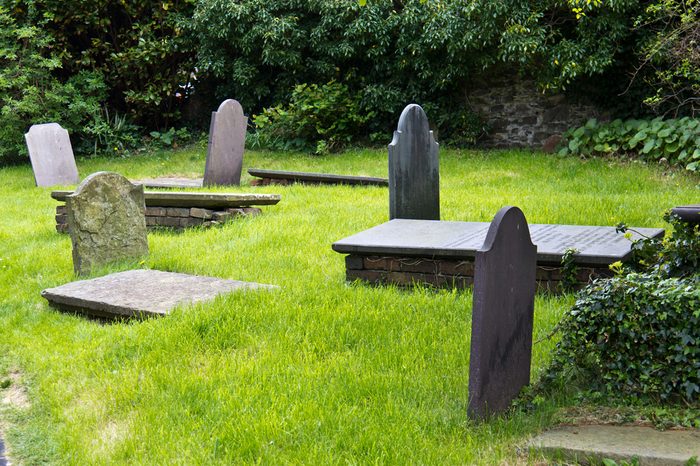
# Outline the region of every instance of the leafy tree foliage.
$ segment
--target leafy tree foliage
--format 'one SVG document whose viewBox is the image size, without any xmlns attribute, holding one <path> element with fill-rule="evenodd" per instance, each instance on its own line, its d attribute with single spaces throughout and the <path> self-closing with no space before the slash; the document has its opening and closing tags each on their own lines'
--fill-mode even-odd
<svg viewBox="0 0 700 466">
<path fill-rule="evenodd" d="M 108 97 L 104 104 L 113 112 L 126 113 L 134 122 L 153 127 L 167 127 L 172 119 L 177 116 L 178 105 L 187 91 L 179 86 L 188 84 L 193 65 L 194 52 L 183 25 L 194 9 L 194 0 L 99 0 L 87 2 L 68 0 L 11 0 L 11 12 L 18 22 L 40 28 L 52 38 L 54 55 L 61 65 L 55 76 L 64 81 L 81 72 L 88 71 L 102 75 L 108 91 Z"/>
<path fill-rule="evenodd" d="M 247 109 L 257 109 L 288 100 L 295 85 L 301 83 L 324 83 L 334 80 L 347 84 L 353 92 L 360 94 L 364 110 L 374 115 L 370 131 L 387 130 L 402 107 L 411 101 L 421 102 L 430 116 L 432 110 L 439 110 L 441 114 L 463 111 L 465 104 L 464 90 L 475 75 L 507 69 L 536 76 L 544 89 L 559 90 L 572 86 L 582 77 L 600 74 L 624 58 L 625 48 L 633 48 L 633 21 L 644 10 L 639 0 L 619 0 L 606 3 L 581 1 L 564 2 L 552 0 L 525 2 L 517 0 L 408 0 L 353 2 L 338 0 L 244 0 L 237 2 L 217 0 L 201 0 L 196 7 L 193 28 L 197 38 L 200 66 L 219 80 L 219 94 L 237 96 Z"/>
<path fill-rule="evenodd" d="M 55 50 L 55 44 L 45 31 L 38 27 L 18 25 L 4 8 L 0 6 L 0 164 L 16 161 L 27 152 L 23 135 L 28 128 L 28 123 L 60 122 L 70 132 L 79 133 L 99 118 L 100 103 L 105 98 L 106 87 L 99 74 L 79 72 L 63 82 L 54 76 L 55 70 L 60 70 L 61 61 Z"/>
</svg>

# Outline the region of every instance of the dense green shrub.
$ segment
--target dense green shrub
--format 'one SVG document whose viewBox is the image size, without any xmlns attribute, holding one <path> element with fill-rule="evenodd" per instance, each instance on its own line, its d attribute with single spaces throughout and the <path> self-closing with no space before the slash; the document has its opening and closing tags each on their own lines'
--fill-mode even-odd
<svg viewBox="0 0 700 466">
<path fill-rule="evenodd" d="M 195 0 L 102 0 L 89 2 L 72 0 L 12 0 L 10 13 L 18 23 L 38 27 L 51 39 L 60 68 L 54 71 L 53 76 L 63 82 L 84 71 L 101 74 L 106 85 L 106 97 L 101 103 L 114 115 L 118 114 L 126 116 L 135 123 L 153 129 L 169 128 L 177 117 L 180 106 L 189 91 L 190 74 L 194 69 L 194 47 L 186 27 L 195 5 Z"/>
<path fill-rule="evenodd" d="M 354 99 L 359 99 L 362 114 L 370 116 L 363 134 L 382 132 L 389 137 L 404 106 L 412 102 L 421 103 L 433 123 L 437 122 L 441 140 L 451 140 L 462 143 L 472 140 L 484 130 L 470 111 L 465 92 L 475 77 L 490 73 L 524 73 L 536 77 L 544 89 L 563 89 L 581 77 L 595 75 L 614 67 L 625 70 L 624 62 L 631 68 L 629 50 L 634 44 L 633 20 L 643 12 L 643 1 L 629 0 L 611 2 L 561 1 L 527 2 L 508 0 L 439 0 L 367 1 L 364 7 L 358 1 L 298 0 L 243 0 L 239 1 L 199 0 L 192 25 L 197 42 L 199 69 L 217 79 L 219 96 L 236 97 L 249 112 L 289 102 L 293 88 L 300 83 L 319 84 L 334 80 L 347 86 Z"/>
<path fill-rule="evenodd" d="M 561 156 L 569 154 L 584 156 L 630 155 L 647 161 L 657 161 L 664 159 L 673 165 L 679 165 L 691 171 L 700 171 L 700 119 L 685 117 L 678 119 L 664 119 L 660 117 L 652 120 L 617 120 L 601 123 L 594 119 L 589 120 L 584 126 L 567 131 L 564 135 L 564 146 L 560 151 Z"/>
<path fill-rule="evenodd" d="M 347 87 L 341 83 L 331 82 L 322 86 L 302 84 L 295 87 L 288 105 L 267 108 L 260 114 L 253 117 L 260 146 L 280 150 L 314 150 L 318 153 L 340 149 L 352 141 L 353 137 L 360 133 L 363 126 L 372 114 L 362 114 L 359 101 L 352 98 Z"/>
<path fill-rule="evenodd" d="M 40 27 L 18 25 L 4 8 L 0 6 L 0 164 L 17 161 L 27 153 L 23 135 L 33 123 L 58 122 L 71 133 L 79 137 L 85 127 L 100 118 L 100 104 L 105 99 L 106 87 L 100 75 L 95 73 L 81 72 L 64 82 L 54 77 L 54 72 L 62 66 L 52 40 Z"/>
<path fill-rule="evenodd" d="M 641 242 L 648 246 L 641 272 L 631 272 L 623 268 L 618 276 L 594 282 L 579 293 L 575 305 L 565 316 L 560 326 L 562 338 L 558 344 L 546 380 L 559 379 L 615 397 L 619 396 L 666 401 L 685 401 L 691 403 L 700 402 L 700 231 L 698 227 L 666 217 L 674 223 L 674 233 L 663 241 L 650 240 Z"/>
</svg>

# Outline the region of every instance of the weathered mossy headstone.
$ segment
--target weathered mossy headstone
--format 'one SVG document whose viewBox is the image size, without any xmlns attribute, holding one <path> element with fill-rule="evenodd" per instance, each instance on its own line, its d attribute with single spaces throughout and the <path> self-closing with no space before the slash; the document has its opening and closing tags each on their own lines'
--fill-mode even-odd
<svg viewBox="0 0 700 466">
<path fill-rule="evenodd" d="M 505 410 L 523 387 L 529 383 L 533 324 L 537 247 L 532 244 L 527 222 L 521 210 L 516 207 L 504 207 L 496 215 L 490 226 L 483 247 L 476 252 L 475 263 L 472 318 L 468 413 L 471 418 L 479 419 Z"/>
<path fill-rule="evenodd" d="M 72 240 L 74 269 L 77 274 L 86 274 L 96 267 L 100 267 L 118 261 L 137 260 L 148 254 L 148 247 L 145 217 L 145 207 L 143 186 L 130 183 L 126 178 L 116 173 L 106 172 L 98 172 L 87 177 L 78 187 L 75 192 L 66 198 L 67 204 L 69 232 Z"/>
<path fill-rule="evenodd" d="M 411 104 L 406 107 L 400 116 L 397 129 L 389 146 L 389 179 L 390 219 L 398 218 L 403 219 L 440 220 L 439 185 L 439 173 L 438 144 L 434 138 L 425 113 L 419 105 Z"/>
<path fill-rule="evenodd" d="M 68 132 L 57 123 L 49 123 L 45 124 L 32 125 L 25 135 L 25 139 L 37 186 L 44 187 L 58 185 L 70 185 L 79 183 L 79 176 Z"/>
<path fill-rule="evenodd" d="M 212 112 L 207 157 L 203 182 L 204 186 L 219 185 L 240 185 L 242 162 L 246 135 L 247 121 L 240 103 L 232 99 L 228 99 L 221 103 L 216 112 Z"/>
</svg>

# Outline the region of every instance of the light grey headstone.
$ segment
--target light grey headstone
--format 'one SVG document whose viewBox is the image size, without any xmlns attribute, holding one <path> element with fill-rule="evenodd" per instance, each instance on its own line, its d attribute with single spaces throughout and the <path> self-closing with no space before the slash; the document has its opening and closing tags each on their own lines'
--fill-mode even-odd
<svg viewBox="0 0 700 466">
<path fill-rule="evenodd" d="M 85 313 L 94 316 L 108 318 L 144 317 L 166 315 L 178 306 L 210 300 L 221 294 L 247 290 L 277 289 L 276 286 L 210 277 L 152 270 L 139 269 L 115 273 L 93 279 L 76 281 L 54 288 L 43 290 L 41 294 L 53 306 L 62 310 Z"/>
<path fill-rule="evenodd" d="M 205 186 L 218 185 L 240 185 L 240 180 L 247 125 L 247 119 L 239 102 L 232 99 L 228 99 L 221 103 L 216 112 L 212 112 L 207 157 L 203 182 Z"/>
<path fill-rule="evenodd" d="M 116 173 L 106 172 L 98 172 L 87 177 L 78 187 L 74 193 L 66 197 L 69 231 L 72 241 L 74 267 L 76 274 L 85 274 L 97 267 L 120 261 L 138 260 L 148 254 L 148 247 L 143 186 L 131 184 L 128 179 Z"/>
<path fill-rule="evenodd" d="M 37 186 L 44 187 L 48 186 L 77 184 L 80 180 L 68 132 L 57 123 L 32 125 L 25 135 L 26 142 Z"/>
<path fill-rule="evenodd" d="M 482 418 L 505 410 L 523 387 L 529 383 L 530 373 L 536 270 L 537 247 L 532 244 L 527 222 L 521 210 L 516 207 L 504 207 L 496 215 L 489 228 L 483 247 L 476 252 L 475 263 L 472 317 L 468 413 L 471 418 Z"/>
<path fill-rule="evenodd" d="M 397 129 L 389 146 L 389 175 L 390 219 L 398 218 L 405 219 L 440 220 L 438 143 L 434 139 L 426 114 L 419 105 L 411 104 L 404 109 L 400 117 Z"/>
</svg>

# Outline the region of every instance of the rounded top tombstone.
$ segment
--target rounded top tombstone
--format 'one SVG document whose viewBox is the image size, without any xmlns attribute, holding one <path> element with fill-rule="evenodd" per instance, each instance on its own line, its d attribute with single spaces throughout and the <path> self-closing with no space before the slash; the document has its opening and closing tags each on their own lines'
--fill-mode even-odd
<svg viewBox="0 0 700 466">
<path fill-rule="evenodd" d="M 109 172 L 97 172 L 85 178 L 73 194 L 67 196 L 68 222 L 73 248 L 74 267 L 77 274 L 89 273 L 93 268 L 113 262 L 143 257 L 148 254 L 148 246 L 145 219 L 145 206 L 143 186 L 133 184 L 120 174 Z"/>
<path fill-rule="evenodd" d="M 37 186 L 44 187 L 58 185 L 69 185 L 78 183 L 79 176 L 68 132 L 57 123 L 33 124 L 25 135 L 25 139 Z"/>
<path fill-rule="evenodd" d="M 390 218 L 429 220 L 439 220 L 439 175 L 438 144 L 435 140 L 426 115 L 422 108 L 416 104 L 409 104 L 401 113 L 396 130 L 388 147 L 389 157 L 389 184 Z"/>
<path fill-rule="evenodd" d="M 240 181 L 247 125 L 247 119 L 239 102 L 233 99 L 227 99 L 221 103 L 217 111 L 212 113 L 210 128 L 209 141 L 203 181 L 204 186 L 219 185 L 239 185 Z"/>
</svg>

